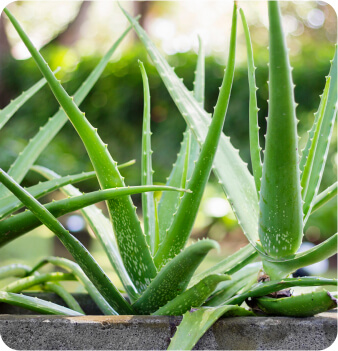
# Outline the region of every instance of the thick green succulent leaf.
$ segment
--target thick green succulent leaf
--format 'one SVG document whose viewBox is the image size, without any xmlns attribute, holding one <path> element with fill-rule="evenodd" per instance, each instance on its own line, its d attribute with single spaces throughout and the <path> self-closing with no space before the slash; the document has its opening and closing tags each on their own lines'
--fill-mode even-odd
<svg viewBox="0 0 338 351">
<path fill-rule="evenodd" d="M 150 111 L 151 107 L 150 100 L 149 82 L 143 63 L 139 61 L 143 84 L 144 102 L 143 120 L 142 141 L 141 170 L 141 185 L 153 185 L 153 179 L 152 158 L 151 141 L 151 133 L 150 124 L 151 118 Z M 144 232 L 146 236 L 147 242 L 150 247 L 153 256 L 154 255 L 156 230 L 155 215 L 155 204 L 154 193 L 142 193 L 142 209 L 144 225 Z"/>
<path fill-rule="evenodd" d="M 277 291 L 296 286 L 319 286 L 328 285 L 337 286 L 337 279 L 330 279 L 318 277 L 302 277 L 300 278 L 286 278 L 282 280 L 274 280 L 262 283 L 258 283 L 250 289 L 229 299 L 223 304 L 232 305 L 239 305 L 243 303 L 247 298 L 259 297 L 264 296 Z"/>
<path fill-rule="evenodd" d="M 263 265 L 265 272 L 269 275 L 271 279 L 280 279 L 285 277 L 292 273 L 298 269 L 321 261 L 330 257 L 337 253 L 337 233 L 332 236 L 321 243 L 306 251 L 281 259 L 272 259 L 266 256 L 262 256 Z"/>
<path fill-rule="evenodd" d="M 124 288 L 133 303 L 139 296 L 136 288 L 130 278 L 123 264 L 123 262 L 119 252 L 112 226 L 109 220 L 102 212 L 99 208 L 93 205 L 80 210 L 86 221 L 90 229 L 99 241 L 106 253 L 108 258 L 119 278 Z M 48 179 L 60 178 L 60 176 L 54 172 L 44 167 L 34 165 L 33 170 L 38 172 Z M 82 194 L 78 189 L 71 185 L 68 185 L 60 189 L 66 196 L 78 196 Z"/>
<path fill-rule="evenodd" d="M 164 239 L 161 243 L 155 256 L 154 261 L 157 267 L 165 265 L 167 261 L 175 256 L 185 245 L 191 232 L 198 210 L 211 170 L 224 123 L 229 102 L 233 79 L 235 66 L 236 33 L 237 31 L 237 7 L 235 2 L 234 6 L 233 17 L 230 40 L 230 45 L 228 61 L 228 65 L 226 69 L 215 108 L 213 117 L 203 144 L 197 161 L 190 180 L 187 186 L 192 192 L 191 194 L 186 194 L 182 197 L 180 205 L 177 211 L 174 215 L 173 221 Z"/>
<path fill-rule="evenodd" d="M 218 263 L 206 270 L 194 276 L 193 277 L 189 285 L 192 286 L 205 277 L 211 274 L 232 274 L 239 270 L 257 257 L 258 255 L 257 251 L 251 246 L 253 245 L 248 244 L 230 256 L 224 259 Z"/>
<path fill-rule="evenodd" d="M 317 124 L 319 116 L 319 111 L 321 111 L 323 107 L 323 105 L 324 95 L 320 95 L 321 98 L 318 110 L 317 111 L 314 115 L 314 122 L 311 128 L 308 132 L 308 137 L 307 142 L 305 147 L 302 151 L 302 153 L 299 166 L 301 172 L 303 172 L 305 165 L 307 162 L 307 158 L 312 144 L 312 140 L 314 136 L 315 131 L 317 128 Z M 336 56 L 337 49 L 336 47 L 335 56 Z M 331 66 L 333 63 L 333 61 L 331 61 Z M 332 69 L 332 67 L 330 72 L 331 74 Z M 326 105 L 325 107 L 324 105 L 324 111 L 325 109 Z M 333 78 L 335 78 L 334 75 Z M 325 91 L 325 86 L 324 89 Z"/>
<path fill-rule="evenodd" d="M 213 295 L 205 304 L 207 306 L 216 307 L 223 304 L 224 302 L 228 300 L 249 284 L 252 285 L 257 282 L 258 274 L 262 266 L 260 262 L 248 265 L 243 268 L 235 273 L 231 275 L 231 280 L 225 282 L 218 285 Z"/>
<path fill-rule="evenodd" d="M 259 209 L 257 199 L 257 194 L 253 177 L 240 157 L 238 151 L 234 148 L 230 142 L 230 138 L 222 134 L 216 154 L 214 164 L 214 172 L 219 179 L 222 186 L 229 200 L 243 230 L 249 241 L 256 247 L 258 246 L 258 217 Z M 125 15 L 133 26 L 140 39 L 144 44 L 173 100 L 192 131 L 200 146 L 203 145 L 210 122 L 210 115 L 207 114 L 181 81 L 177 76 L 137 21 L 124 11 Z"/>
<path fill-rule="evenodd" d="M 43 78 L 30 88 L 15 99 L 10 102 L 4 109 L 0 110 L 0 130 L 23 104 L 33 96 L 46 84 L 46 80 Z"/>
<path fill-rule="evenodd" d="M 55 179 L 37 184 L 26 189 L 30 194 L 36 198 L 42 197 L 43 196 L 68 184 L 72 184 L 86 180 L 96 177 L 95 172 L 84 172 L 80 174 L 66 176 Z M 0 219 L 13 212 L 23 207 L 23 205 L 14 195 L 9 195 L 4 198 L 0 199 Z M 135 163 L 135 160 L 131 160 L 118 166 L 119 169 L 129 166 Z"/>
<path fill-rule="evenodd" d="M 191 350 L 198 341 L 209 328 L 223 315 L 236 316 L 254 316 L 253 313 L 239 306 L 221 306 L 219 307 L 202 307 L 192 311 L 193 312 L 187 312 L 183 315 L 183 319 L 170 343 L 168 350 Z"/>
<path fill-rule="evenodd" d="M 199 241 L 186 248 L 164 266 L 159 272 L 146 289 L 138 300 L 133 304 L 133 308 L 140 314 L 148 314 L 156 311 L 178 295 L 184 292 L 193 274 L 210 250 L 220 247 L 216 242 L 208 239 Z"/>
<path fill-rule="evenodd" d="M 31 139 L 23 151 L 19 155 L 15 161 L 11 166 L 8 173 L 13 179 L 20 183 L 26 174 L 44 149 L 69 119 L 61 108 L 53 117 L 51 117 L 45 125 L 39 129 L 38 133 Z M 129 26 L 124 32 L 116 41 L 100 61 L 80 87 L 74 94 L 74 99 L 75 103 L 79 104 L 83 101 L 99 78 L 109 61 L 111 57 L 121 42 L 131 29 Z M 0 184 L 0 198 L 9 194 L 8 190 Z"/>
<path fill-rule="evenodd" d="M 2 286 L 2 290 L 8 292 L 18 293 L 31 287 L 40 284 L 44 283 L 48 281 L 55 281 L 72 280 L 76 279 L 73 274 L 58 272 L 54 272 L 52 273 L 47 273 L 25 277 L 15 281 L 3 287 Z"/>
<path fill-rule="evenodd" d="M 336 182 L 322 192 L 318 195 L 313 203 L 312 210 L 311 208 L 311 213 L 315 212 L 318 209 L 334 197 L 337 196 L 337 188 L 338 182 Z"/>
<path fill-rule="evenodd" d="M 168 230 L 172 223 L 174 214 L 177 210 L 180 200 L 180 193 L 174 193 L 164 192 L 161 196 L 158 206 L 159 228 L 159 242 L 161 243 L 164 239 Z M 182 170 L 184 166 L 186 152 L 187 150 L 187 145 L 189 137 L 187 132 L 184 133 L 183 141 L 181 143 L 180 151 L 177 155 L 177 159 L 167 180 L 167 185 L 180 187 L 182 184 Z"/>
<path fill-rule="evenodd" d="M 69 96 L 60 83 L 55 77 L 45 61 L 11 13 L 6 9 L 3 10 L 9 18 L 27 48 L 30 52 L 41 72 L 45 77 L 53 93 L 75 128 L 82 140 L 85 146 L 94 168 L 99 182 L 102 189 L 106 189 L 125 186 L 123 179 L 117 168 L 117 164 L 113 159 L 108 151 L 107 145 L 103 143 L 96 130 L 86 118 L 75 103 L 73 98 Z M 143 291 L 156 275 L 156 269 L 148 246 L 133 204 L 131 198 L 126 196 L 107 201 L 107 204 L 114 228 L 120 252 L 124 265 L 137 289 Z"/>
<path fill-rule="evenodd" d="M 78 316 L 83 314 L 78 312 L 62 306 L 60 306 L 54 303 L 33 297 L 25 296 L 25 295 L 6 292 L 0 291 L 0 302 L 1 302 L 21 307 L 43 314 L 61 315 Z"/>
<path fill-rule="evenodd" d="M 191 134 L 188 125 L 183 135 L 183 140 L 175 163 L 167 181 L 167 185 L 174 186 L 181 186 L 186 183 L 187 179 L 190 179 L 193 170 L 195 166 L 195 162 L 198 158 L 200 148 L 197 139 Z M 180 201 L 181 194 L 173 193 L 163 193 L 159 203 L 159 226 L 160 242 L 162 242 L 173 220 L 173 214 L 177 211 Z M 204 106 L 205 84 L 205 59 L 204 48 L 201 40 L 199 36 L 199 50 L 195 75 L 194 86 L 194 97 L 200 104 L 202 108 Z M 182 175 L 182 170 L 184 167 L 187 171 L 186 177 Z M 188 168 L 184 165 L 188 162 Z"/>
<path fill-rule="evenodd" d="M 52 292 L 56 294 L 63 299 L 69 308 L 82 314 L 85 314 L 83 310 L 79 304 L 73 296 L 64 288 L 59 284 L 58 283 L 46 282 L 43 286 L 43 290 L 50 292 Z"/>
<path fill-rule="evenodd" d="M 261 149 L 259 141 L 258 111 L 256 91 L 259 89 L 256 86 L 255 74 L 255 70 L 252 45 L 250 35 L 249 29 L 247 23 L 244 13 L 242 9 L 240 9 L 240 13 L 242 21 L 246 42 L 247 51 L 248 69 L 249 91 L 249 124 L 250 146 L 250 153 L 253 173 L 257 191 L 258 195 L 259 194 L 261 183 L 262 174 Z"/>
<path fill-rule="evenodd" d="M 331 79 L 329 75 L 326 79 L 326 82 L 323 94 L 321 100 L 319 109 L 317 113 L 316 123 L 316 127 L 314 131 L 310 148 L 307 155 L 306 162 L 304 168 L 302 172 L 301 180 L 302 192 L 302 197 L 305 198 L 307 192 L 310 185 L 309 181 L 314 164 L 314 159 L 317 145 L 319 141 L 320 134 L 320 130 L 322 125 L 328 99 L 328 96 Z"/>
<path fill-rule="evenodd" d="M 311 138 L 311 144 L 302 176 L 302 185 L 306 186 L 303 194 L 304 206 L 303 204 L 304 218 L 304 222 L 306 222 L 311 212 L 312 207 L 316 198 L 322 178 L 327 157 L 331 138 L 334 126 L 334 123 L 337 113 L 337 46 L 332 64 L 327 83 L 329 86 L 326 86 L 322 97 L 321 105 L 318 112 L 318 117 L 316 117 L 316 127 Z"/>
<path fill-rule="evenodd" d="M 255 299 L 254 302 L 260 310 L 269 315 L 279 316 L 302 317 L 309 317 L 337 307 L 337 299 L 332 296 L 328 291 L 324 290 L 289 297 L 279 298 L 264 297 Z"/>
<path fill-rule="evenodd" d="M 4 279 L 8 277 L 24 277 L 31 269 L 32 268 L 28 266 L 23 264 L 19 264 L 15 263 L 16 264 L 5 265 L 7 266 L 0 267 L 0 279 Z"/>
<path fill-rule="evenodd" d="M 200 281 L 195 285 L 173 299 L 152 314 L 155 315 L 173 315 L 178 316 L 182 315 L 188 311 L 192 308 L 200 307 L 205 301 L 213 292 L 219 283 L 231 279 L 229 275 L 213 274 L 206 277 Z"/>
<path fill-rule="evenodd" d="M 87 172 L 85 173 L 68 176 L 37 184 L 28 188 L 25 188 L 33 197 L 38 198 L 43 196 L 68 184 L 74 183 L 93 178 L 95 177 L 95 172 Z M 0 219 L 3 218 L 24 206 L 14 195 L 9 195 L 4 198 L 0 199 Z"/>
<path fill-rule="evenodd" d="M 74 276 L 75 276 L 78 281 L 82 283 L 86 290 L 93 300 L 97 305 L 102 312 L 107 315 L 116 315 L 116 312 L 107 302 L 88 278 L 84 273 L 80 266 L 76 263 L 64 258 L 50 256 L 46 258 L 40 262 L 35 266 L 31 272 L 31 274 L 46 264 L 49 263 L 62 268 L 69 272 Z"/>
<path fill-rule="evenodd" d="M 259 237 L 265 252 L 270 256 L 279 258 L 293 254 L 299 249 L 303 234 L 303 214 L 298 161 L 298 146 L 297 125 L 292 78 L 285 37 L 283 33 L 279 5 L 277 1 L 268 1 L 269 15 L 269 54 L 270 58 L 269 69 L 269 113 L 267 121 L 267 128 L 264 157 L 263 172 L 260 195 Z"/>
<path fill-rule="evenodd" d="M 43 206 L 55 217 L 57 218 L 63 215 L 86 207 L 94 204 L 98 202 L 108 200 L 113 198 L 125 196 L 133 194 L 142 193 L 146 191 L 158 191 L 169 190 L 182 191 L 182 189 L 163 186 L 153 186 L 140 186 L 100 190 L 69 198 L 51 202 Z M 30 211 L 25 211 L 0 221 L 0 247 L 41 225 L 41 221 Z"/>
<path fill-rule="evenodd" d="M 63 227 L 51 213 L 9 176 L 4 171 L 0 169 L 0 181 L 15 195 L 23 202 L 28 209 L 32 211 L 46 227 L 56 234 L 62 243 L 78 263 L 85 273 L 109 304 L 119 313 L 132 313 L 132 308 L 115 287 L 85 247 L 72 235 Z"/>
</svg>

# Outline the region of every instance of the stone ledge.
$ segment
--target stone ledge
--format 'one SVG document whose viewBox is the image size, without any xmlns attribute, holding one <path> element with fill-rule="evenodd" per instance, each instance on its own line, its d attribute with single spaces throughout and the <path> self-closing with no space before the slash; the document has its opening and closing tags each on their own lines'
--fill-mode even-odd
<svg viewBox="0 0 338 351">
<path fill-rule="evenodd" d="M 4 342 L 13 349 L 42 350 L 165 350 L 182 317 L 150 316 L 87 316 L 75 317 L 53 316 L 11 315 L 0 315 L 0 333 Z M 241 317 L 220 319 L 214 324 L 196 345 L 195 350 L 320 350 L 328 348 L 337 337 L 337 312 L 333 311 L 308 318 L 272 317 Z"/>
</svg>

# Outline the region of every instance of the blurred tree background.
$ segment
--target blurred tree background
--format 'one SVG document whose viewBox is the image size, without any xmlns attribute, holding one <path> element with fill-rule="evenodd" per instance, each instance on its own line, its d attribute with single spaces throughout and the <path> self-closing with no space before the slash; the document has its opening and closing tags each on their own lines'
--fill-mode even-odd
<svg viewBox="0 0 338 351">
<path fill-rule="evenodd" d="M 145 51 L 132 31 L 114 55 L 100 79 L 82 104 L 81 108 L 109 147 L 112 157 L 120 163 L 136 158 L 137 164 L 122 171 L 128 185 L 140 184 L 140 152 L 143 105 L 142 82 L 137 60 L 144 61 L 149 78 L 152 103 L 152 135 L 154 181 L 164 183 L 178 152 L 185 124 Z M 61 2 L 16 1 L 9 6 L 53 69 L 62 67 L 57 75 L 71 95 L 93 69 L 100 58 L 128 25 L 116 2 L 75 1 Z M 197 35 L 202 36 L 206 51 L 206 111 L 212 112 L 221 82 L 226 61 L 231 19 L 232 3 L 215 1 L 186 2 L 182 1 L 123 1 L 122 5 L 134 15 L 142 14 L 141 23 L 190 90 L 192 85 L 196 61 Z M 337 16 L 332 7 L 322 1 L 282 1 L 281 5 L 292 65 L 296 100 L 299 104 L 297 114 L 299 120 L 300 150 L 304 145 L 316 111 L 333 55 L 337 29 Z M 41 75 L 6 18 L 2 15 L 0 22 L 0 108 L 40 79 Z M 6 170 L 36 132 L 59 107 L 47 86 L 20 109 L 1 131 L 0 146 L 0 166 Z M 196 225 L 194 237 L 210 236 L 222 242 L 222 254 L 226 254 L 244 245 L 246 241 L 226 200 L 214 177 L 211 177 Z M 248 117 L 248 91 L 245 42 L 242 27 L 239 20 L 238 31 L 237 64 L 230 104 L 224 130 L 249 166 Z M 240 1 L 250 26 L 254 49 L 258 95 L 260 136 L 263 149 L 266 125 L 268 90 L 268 27 L 266 2 Z M 63 175 L 92 170 L 91 164 L 81 141 L 69 122 L 41 155 L 37 162 Z M 337 231 L 337 213 L 336 198 L 312 215 L 305 230 L 305 240 L 316 244 Z M 322 183 L 324 188 L 336 181 L 337 161 L 337 134 L 335 130 Z M 28 257 L 27 249 L 32 243 L 28 236 L 47 237 L 46 230 L 41 228 L 20 240 L 26 249 L 21 258 Z M 2 261 L 17 260 L 15 245 L 11 244 L 0 250 Z M 99 187 L 94 180 L 78 185 L 84 191 L 91 191 Z M 31 171 L 24 181 L 24 185 L 31 185 L 40 179 Z M 42 256 L 52 251 L 52 243 L 40 244 Z M 140 197 L 135 197 L 136 204 L 140 207 Z M 61 195 L 53 194 L 48 201 Z M 34 254 L 34 262 L 40 255 Z M 99 259 L 103 259 L 97 250 Z"/>
</svg>

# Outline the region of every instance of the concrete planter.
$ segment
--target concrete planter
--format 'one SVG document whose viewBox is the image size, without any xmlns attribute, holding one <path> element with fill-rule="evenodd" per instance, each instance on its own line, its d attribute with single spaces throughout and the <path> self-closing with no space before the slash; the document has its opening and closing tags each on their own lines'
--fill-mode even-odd
<svg viewBox="0 0 338 351">
<path fill-rule="evenodd" d="M 40 350 L 91 350 L 165 350 L 182 317 L 130 316 L 86 316 L 80 317 L 42 316 L 30 314 L 18 315 L 24 311 L 0 304 L 0 333 L 4 342 L 13 349 Z M 309 318 L 269 317 L 242 317 L 221 319 L 215 323 L 196 345 L 195 349 L 205 350 L 320 350 L 328 348 L 337 337 L 337 312 L 333 311 Z M 87 313 L 98 313 L 91 300 L 85 295 L 77 295 L 78 300 Z M 56 298 L 54 302 L 60 302 Z M 19 313 L 14 315 L 10 312 Z"/>
</svg>

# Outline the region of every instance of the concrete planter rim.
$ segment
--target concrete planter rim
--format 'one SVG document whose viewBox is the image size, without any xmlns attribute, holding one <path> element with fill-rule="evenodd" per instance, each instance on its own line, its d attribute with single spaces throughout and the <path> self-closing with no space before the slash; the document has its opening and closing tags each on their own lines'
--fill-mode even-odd
<svg viewBox="0 0 338 351">
<path fill-rule="evenodd" d="M 105 316 L 101 315 L 67 316 L 12 314 L 0 304 L 0 334 L 6 345 L 13 349 L 40 350 L 102 350 L 166 350 L 182 317 L 166 316 Z M 337 310 L 323 313 L 314 317 L 304 318 L 278 317 L 244 317 L 222 318 L 215 323 L 200 340 L 194 349 L 201 350 L 324 350 L 333 344 L 337 336 Z M 87 294 L 75 294 L 83 307 L 83 299 L 89 300 Z M 41 293 L 37 295 L 41 297 Z"/>
</svg>

